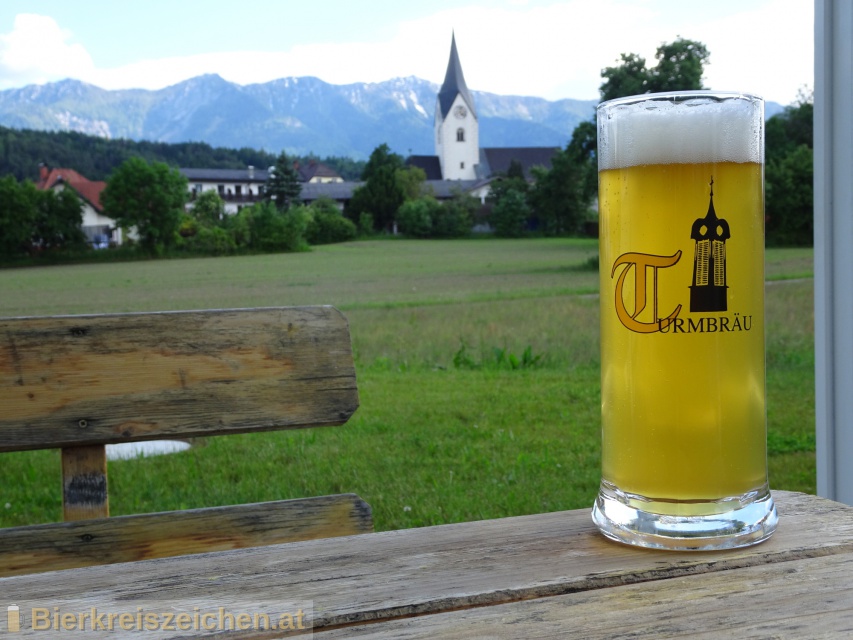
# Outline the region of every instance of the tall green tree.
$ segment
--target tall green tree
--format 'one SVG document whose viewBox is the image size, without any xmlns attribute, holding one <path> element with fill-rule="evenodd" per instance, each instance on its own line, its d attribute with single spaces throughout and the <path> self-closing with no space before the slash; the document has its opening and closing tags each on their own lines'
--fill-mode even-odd
<svg viewBox="0 0 853 640">
<path fill-rule="evenodd" d="M 36 207 L 36 216 L 34 222 L 32 240 L 33 245 L 46 250 L 69 249 L 82 249 L 86 244 L 86 238 L 82 230 L 82 204 L 76 193 L 71 189 L 39 191 L 31 183 L 27 182 L 26 189 L 34 200 Z"/>
<path fill-rule="evenodd" d="M 0 258 L 11 258 L 24 254 L 29 250 L 37 213 L 35 200 L 25 187 L 12 176 L 6 176 L 0 179 Z M 30 185 L 33 191 L 36 189 Z"/>
<path fill-rule="evenodd" d="M 500 175 L 490 183 L 487 203 L 490 209 L 489 218 L 489 223 L 495 230 L 496 235 L 503 237 L 521 237 L 526 227 L 531 211 L 527 198 L 531 185 L 525 180 L 522 164 L 513 158 L 505 175 Z"/>
<path fill-rule="evenodd" d="M 581 224 L 588 218 L 590 205 L 597 192 L 596 127 L 592 121 L 586 121 L 581 123 L 574 131 L 571 140 L 565 150 L 560 150 L 553 156 L 551 169 L 534 168 L 535 184 L 529 195 L 529 199 L 546 235 L 557 236 L 578 234 Z"/>
<path fill-rule="evenodd" d="M 682 90 L 702 90 L 702 76 L 711 54 L 703 43 L 679 37 L 674 42 L 665 43 L 658 47 L 655 55 L 657 62 L 655 67 L 647 68 L 645 58 L 633 53 L 621 54 L 621 61 L 619 65 L 602 69 L 601 76 L 605 79 L 599 89 L 603 101 L 633 95 L 656 92 Z"/>
<path fill-rule="evenodd" d="M 155 162 L 150 164 L 140 158 L 129 158 L 113 173 L 101 195 L 101 201 L 107 214 L 115 220 L 119 226 L 128 229 L 135 226 L 140 238 L 140 244 L 150 255 L 156 255 L 174 244 L 184 206 L 188 196 L 186 178 L 178 171 L 163 163 Z"/>
<path fill-rule="evenodd" d="M 766 217 L 766 236 L 768 244 L 791 246 L 809 246 L 813 244 L 814 222 L 813 199 L 813 105 L 811 95 L 801 94 L 797 102 L 768 120 L 766 124 L 766 150 L 765 173 L 766 195 L 765 209 Z"/>
<path fill-rule="evenodd" d="M 425 195 L 425 188 L 426 174 L 424 170 L 419 167 L 411 166 L 396 169 L 396 178 L 404 194 L 405 200 L 413 200 Z"/>
<path fill-rule="evenodd" d="M 274 202 L 279 211 L 286 211 L 292 206 L 299 203 L 298 201 L 302 186 L 296 171 L 284 151 L 278 157 L 274 167 L 268 178 L 265 188 L 265 198 Z"/>
<path fill-rule="evenodd" d="M 491 212 L 491 223 L 495 230 L 495 234 L 500 237 L 521 237 L 524 233 L 525 227 L 531 214 L 531 210 L 524 193 L 515 189 L 510 188 L 504 192 L 502 196 L 494 205 Z"/>
<path fill-rule="evenodd" d="M 382 143 L 373 151 L 362 174 L 363 185 L 355 189 L 346 211 L 348 217 L 357 222 L 364 214 L 372 217 L 374 228 L 378 230 L 390 230 L 400 207 L 405 200 L 406 195 L 397 175 L 398 170 L 403 169 L 403 161 L 400 155 L 391 152 L 387 144 Z"/>
<path fill-rule="evenodd" d="M 621 64 L 603 69 L 600 74 L 606 80 L 599 88 L 602 100 L 608 100 L 620 97 L 648 93 L 649 76 L 645 58 L 633 53 L 626 54 L 620 54 Z"/>
</svg>

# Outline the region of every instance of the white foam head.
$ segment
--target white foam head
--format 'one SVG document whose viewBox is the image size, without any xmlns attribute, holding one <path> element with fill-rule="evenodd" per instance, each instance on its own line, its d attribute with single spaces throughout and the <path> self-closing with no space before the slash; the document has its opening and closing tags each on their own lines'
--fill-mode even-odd
<svg viewBox="0 0 853 640">
<path fill-rule="evenodd" d="M 739 93 L 704 92 L 700 91 L 636 96 L 601 103 L 597 109 L 598 129 L 598 152 L 599 170 L 654 164 L 717 162 L 764 162 L 764 106 L 762 98 Z"/>
</svg>

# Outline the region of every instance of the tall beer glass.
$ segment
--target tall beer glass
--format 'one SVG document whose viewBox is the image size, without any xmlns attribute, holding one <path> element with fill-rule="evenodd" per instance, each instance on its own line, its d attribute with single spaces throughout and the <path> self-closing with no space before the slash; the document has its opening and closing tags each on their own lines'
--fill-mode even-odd
<svg viewBox="0 0 853 640">
<path fill-rule="evenodd" d="M 762 541 L 773 533 L 778 520 L 768 486 L 766 448 L 764 297 L 764 107 L 762 99 L 744 94 L 697 91 L 635 96 L 602 103 L 598 108 L 601 302 L 602 480 L 592 517 L 606 537 L 650 548 L 707 550 L 744 546 Z"/>
</svg>

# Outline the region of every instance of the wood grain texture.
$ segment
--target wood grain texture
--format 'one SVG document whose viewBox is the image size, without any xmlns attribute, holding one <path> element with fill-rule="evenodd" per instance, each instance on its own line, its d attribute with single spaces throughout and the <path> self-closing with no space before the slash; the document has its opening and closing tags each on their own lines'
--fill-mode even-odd
<svg viewBox="0 0 853 640">
<path fill-rule="evenodd" d="M 61 459 L 63 486 L 63 517 L 66 522 L 96 518 L 105 518 L 109 516 L 107 465 L 105 445 L 92 445 L 88 446 L 62 448 Z"/>
<path fill-rule="evenodd" d="M 616 600 L 646 586 L 652 590 L 637 597 L 632 606 L 663 606 L 669 594 L 656 601 L 654 593 L 681 579 L 716 580 L 719 586 L 706 596 L 709 602 L 726 594 L 725 583 L 735 589 L 742 576 L 758 575 L 771 564 L 794 576 L 798 570 L 805 582 L 791 593 L 808 594 L 815 579 L 804 568 L 829 563 L 837 555 L 843 572 L 851 567 L 843 557 L 853 554 L 853 508 L 811 496 L 786 492 L 773 492 L 780 515 L 780 527 L 770 540 L 754 547 L 720 552 L 666 552 L 632 548 L 604 539 L 592 524 L 589 509 L 302 542 L 191 556 L 0 579 L 1 593 L 14 593 L 23 604 L 60 600 L 63 608 L 82 610 L 95 605 L 119 610 L 136 601 L 190 594 L 205 607 L 233 606 L 234 602 L 313 600 L 316 628 L 340 629 L 338 637 L 354 637 L 361 624 L 446 613 L 577 594 L 597 600 L 611 592 Z M 633 626 L 630 615 L 620 621 L 626 636 Z M 524 626 L 515 637 L 528 637 Z M 689 609 L 683 601 L 678 612 Z M 727 615 L 720 604 L 719 616 Z"/>
<path fill-rule="evenodd" d="M 297 307 L 289 308 L 0 319 L 0 451 L 6 451 L 139 441 L 168 437 L 204 436 L 286 428 L 344 424 L 359 404 L 347 321 L 333 307 Z"/>
<path fill-rule="evenodd" d="M 0 577 L 80 567 L 242 548 L 372 532 L 373 526 L 370 506 L 355 494 L 344 494 L 322 497 L 128 516 L 4 529 L 0 529 Z"/>
<path fill-rule="evenodd" d="M 830 638 L 847 639 L 853 636 L 853 552 L 840 555 L 770 564 L 718 573 L 697 575 L 511 603 L 316 632 L 315 637 L 322 640 L 434 640 L 498 640 L 580 638 L 586 640 L 682 638 L 747 638 L 804 640 L 810 638 Z"/>
</svg>

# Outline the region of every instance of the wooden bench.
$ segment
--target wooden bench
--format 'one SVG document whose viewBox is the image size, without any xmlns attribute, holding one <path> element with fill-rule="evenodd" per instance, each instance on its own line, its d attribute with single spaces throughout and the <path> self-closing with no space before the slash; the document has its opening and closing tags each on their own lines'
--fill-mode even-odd
<svg viewBox="0 0 853 640">
<path fill-rule="evenodd" d="M 330 306 L 0 319 L 0 452 L 60 448 L 62 459 L 62 491 L 65 522 L 0 529 L 0 576 L 248 547 L 368 532 L 373 530 L 370 506 L 352 494 L 109 518 L 105 444 L 220 435 L 345 424 L 359 405 L 348 325 L 342 314 Z"/>
</svg>

